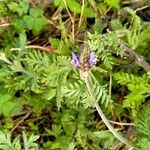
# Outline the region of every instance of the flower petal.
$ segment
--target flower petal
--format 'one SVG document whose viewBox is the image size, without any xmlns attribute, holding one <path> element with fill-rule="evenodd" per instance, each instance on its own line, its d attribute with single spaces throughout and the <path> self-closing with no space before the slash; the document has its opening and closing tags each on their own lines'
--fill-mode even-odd
<svg viewBox="0 0 150 150">
<path fill-rule="evenodd" d="M 95 53 L 93 52 L 91 53 L 90 54 L 89 61 L 88 61 L 90 66 L 92 67 L 92 66 L 96 65 L 97 59 L 97 57 Z"/>
<path fill-rule="evenodd" d="M 79 56 L 73 53 L 72 52 L 72 57 L 71 64 L 75 66 L 75 67 L 79 67 L 80 66 L 79 57 Z"/>
</svg>

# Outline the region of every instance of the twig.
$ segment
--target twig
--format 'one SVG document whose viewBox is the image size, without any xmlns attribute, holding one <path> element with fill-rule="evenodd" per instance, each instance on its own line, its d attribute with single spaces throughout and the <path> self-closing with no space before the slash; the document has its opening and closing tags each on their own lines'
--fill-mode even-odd
<svg viewBox="0 0 150 150">
<path fill-rule="evenodd" d="M 11 25 L 8 23 L 3 23 L 5 24 L 1 24 L 0 27 L 6 27 Z"/>
<path fill-rule="evenodd" d="M 150 6 L 144 6 L 142 7 L 138 8 L 134 11 L 136 12 L 147 8 Z"/>
<path fill-rule="evenodd" d="M 101 15 L 102 13 L 101 9 L 97 7 L 97 3 L 96 2 L 92 0 L 93 1 L 89 0 L 91 1 L 87 1 L 91 4 L 91 6 L 93 9 L 95 13 L 99 11 L 97 10 L 100 10 Z"/>
<path fill-rule="evenodd" d="M 61 30 L 61 27 L 57 25 L 52 21 L 49 19 L 48 18 L 48 23 L 52 25 L 54 25 L 52 26 L 59 30 Z"/>
<path fill-rule="evenodd" d="M 36 45 L 29 45 L 24 47 L 27 49 L 31 49 L 29 48 L 34 49 L 39 49 L 43 51 L 52 52 L 54 52 L 54 49 L 49 47 L 45 47 Z M 21 48 L 11 48 L 10 51 L 21 50 Z"/>
<path fill-rule="evenodd" d="M 146 70 L 146 71 L 150 71 L 150 64 L 144 59 L 145 58 L 134 51 L 136 50 L 134 50 L 128 46 L 125 42 L 120 39 L 119 38 L 118 43 L 119 43 L 121 48 L 124 49 L 125 52 L 129 54 L 128 57 L 129 57 L 135 60 L 136 64 L 137 64 Z M 112 32 L 108 30 L 107 30 L 110 34 Z"/>
<path fill-rule="evenodd" d="M 19 122 L 18 120 L 18 123 L 14 126 L 10 132 L 11 134 L 23 121 L 27 118 L 29 118 L 27 117 L 31 114 L 32 110 L 29 110 L 25 116 L 23 117 L 22 118 Z"/>
<path fill-rule="evenodd" d="M 109 11 L 112 7 L 111 6 L 105 11 L 104 16 L 109 12 Z"/>
<path fill-rule="evenodd" d="M 86 144 L 89 148 L 91 150 L 95 150 L 87 141 Z"/>
<path fill-rule="evenodd" d="M 68 9 L 67 5 L 66 0 L 63 0 L 64 3 L 68 14 L 71 20 L 72 24 L 72 38 L 74 41 L 74 35 L 75 31 L 74 24 L 74 20 L 71 15 Z"/>
<path fill-rule="evenodd" d="M 85 0 L 82 0 L 82 5 L 80 17 L 79 21 L 78 28 L 81 26 L 82 18 L 84 10 L 84 8 Z"/>
<path fill-rule="evenodd" d="M 121 46 L 129 55 L 128 56 L 133 59 L 134 59 L 136 63 L 147 71 L 150 71 L 150 65 L 144 58 L 144 57 L 135 52 L 133 49 L 129 48 L 129 46 L 125 43 L 122 41 L 119 42 Z"/>
<path fill-rule="evenodd" d="M 127 132 L 125 136 L 126 138 L 132 136 L 136 134 L 136 128 L 132 126 L 133 127 L 129 127 Z M 115 149 L 120 150 L 121 148 L 122 146 L 123 148 L 123 143 L 122 143 L 119 141 L 118 141 L 114 144 L 113 149 L 113 150 L 117 150 Z"/>
<path fill-rule="evenodd" d="M 125 123 L 119 122 L 108 120 L 110 123 L 122 126 L 134 126 L 136 124 L 132 123 Z"/>
</svg>

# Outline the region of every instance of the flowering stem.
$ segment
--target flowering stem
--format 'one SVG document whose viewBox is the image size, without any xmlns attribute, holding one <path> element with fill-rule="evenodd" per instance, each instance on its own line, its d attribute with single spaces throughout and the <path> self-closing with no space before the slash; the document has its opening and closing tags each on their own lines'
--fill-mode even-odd
<svg viewBox="0 0 150 150">
<path fill-rule="evenodd" d="M 82 80 L 83 78 L 85 82 L 89 93 L 92 99 L 97 111 L 98 111 L 99 114 L 101 118 L 110 131 L 112 132 L 114 136 L 122 142 L 130 147 L 133 147 L 130 143 L 129 141 L 116 131 L 115 130 L 109 122 L 107 118 L 105 116 L 101 109 L 96 100 L 96 98 L 91 87 L 88 77 L 84 78 L 86 77 L 82 77 Z"/>
</svg>

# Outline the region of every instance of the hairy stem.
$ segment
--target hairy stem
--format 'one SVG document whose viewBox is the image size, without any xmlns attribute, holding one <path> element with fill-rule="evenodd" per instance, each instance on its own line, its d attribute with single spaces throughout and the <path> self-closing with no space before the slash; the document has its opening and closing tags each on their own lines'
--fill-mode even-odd
<svg viewBox="0 0 150 150">
<path fill-rule="evenodd" d="M 127 44 L 120 40 L 120 42 L 119 42 L 121 46 L 125 51 L 125 52 L 129 54 L 128 57 L 129 57 L 135 60 L 136 64 L 137 64 L 143 68 L 147 71 L 150 71 L 150 66 L 149 62 L 146 61 L 143 56 L 138 54 L 138 53 L 135 52 L 135 50 L 131 49 Z"/>
<path fill-rule="evenodd" d="M 93 101 L 97 111 L 98 111 L 99 114 L 101 118 L 110 131 L 112 132 L 115 137 L 125 144 L 131 147 L 133 147 L 127 139 L 126 139 L 122 136 L 120 135 L 122 134 L 120 134 L 116 131 L 115 130 L 109 122 L 107 118 L 105 116 L 101 109 L 96 100 L 96 98 L 91 87 L 90 83 L 88 78 L 84 78 L 84 80 L 86 84 L 88 91 Z"/>
</svg>

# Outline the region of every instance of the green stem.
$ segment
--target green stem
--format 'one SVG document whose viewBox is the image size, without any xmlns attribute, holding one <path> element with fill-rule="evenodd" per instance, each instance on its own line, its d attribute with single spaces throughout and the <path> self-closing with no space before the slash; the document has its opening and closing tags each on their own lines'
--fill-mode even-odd
<svg viewBox="0 0 150 150">
<path fill-rule="evenodd" d="M 96 100 L 96 98 L 91 87 L 90 82 L 89 84 L 89 79 L 88 78 L 84 78 L 84 80 L 86 84 L 88 91 L 93 101 L 97 111 L 98 111 L 99 114 L 101 118 L 110 131 L 112 132 L 114 136 L 120 140 L 122 142 L 127 145 L 131 147 L 133 147 L 127 139 L 126 139 L 122 136 L 120 135 L 122 134 L 120 134 L 116 131 L 115 130 L 109 122 L 107 118 L 105 116 L 101 109 Z"/>
</svg>

